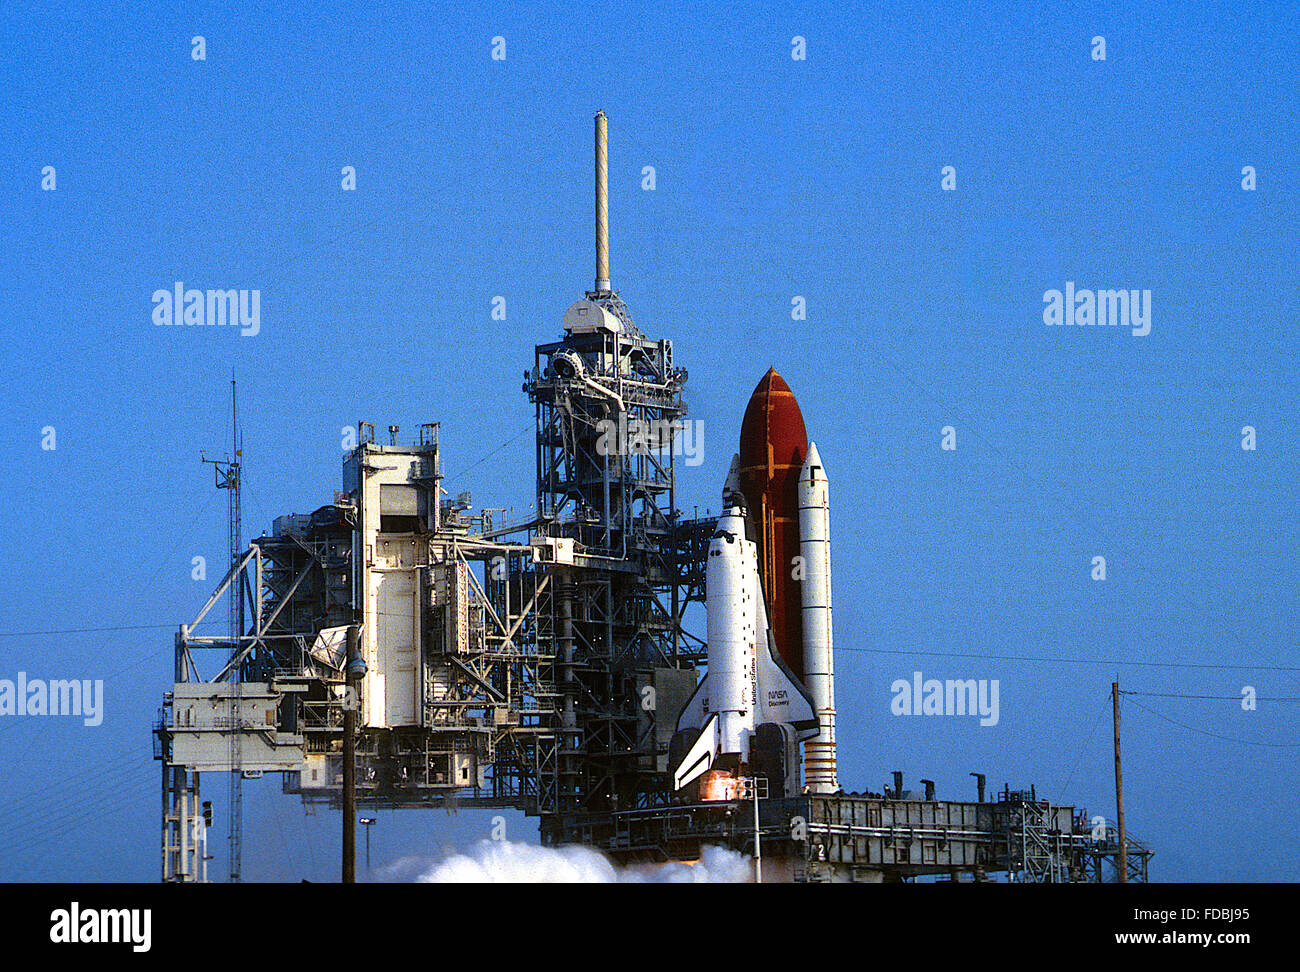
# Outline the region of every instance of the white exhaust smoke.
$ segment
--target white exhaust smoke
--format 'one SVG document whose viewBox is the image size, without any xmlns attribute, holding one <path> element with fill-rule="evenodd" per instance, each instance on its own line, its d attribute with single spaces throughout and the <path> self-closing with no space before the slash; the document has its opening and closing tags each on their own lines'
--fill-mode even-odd
<svg viewBox="0 0 1300 972">
<path fill-rule="evenodd" d="M 406 858 L 384 869 L 383 880 L 413 880 L 424 883 L 742 883 L 752 881 L 753 867 L 750 858 L 724 848 L 711 846 L 703 848 L 699 861 L 617 867 L 598 851 L 578 845 L 555 848 L 503 841 L 482 840 L 466 853 L 455 853 L 431 865 L 425 860 Z"/>
</svg>

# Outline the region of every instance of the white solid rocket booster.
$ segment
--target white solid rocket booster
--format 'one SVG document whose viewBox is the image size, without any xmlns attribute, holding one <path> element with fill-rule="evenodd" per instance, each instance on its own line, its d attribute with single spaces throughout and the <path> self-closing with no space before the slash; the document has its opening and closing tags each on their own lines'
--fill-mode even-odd
<svg viewBox="0 0 1300 972">
<path fill-rule="evenodd" d="M 813 701 L 820 731 L 817 737 L 804 743 L 805 785 L 813 793 L 833 793 L 839 790 L 836 753 L 829 533 L 829 503 L 828 480 L 815 444 L 810 442 L 798 483 L 797 498 L 799 510 L 800 552 L 804 566 L 801 595 L 805 684 Z"/>
</svg>

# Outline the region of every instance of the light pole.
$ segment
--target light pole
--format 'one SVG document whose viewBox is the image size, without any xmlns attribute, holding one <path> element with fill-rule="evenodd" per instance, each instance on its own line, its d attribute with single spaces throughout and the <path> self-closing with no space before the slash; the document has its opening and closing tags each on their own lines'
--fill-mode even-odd
<svg viewBox="0 0 1300 972">
<path fill-rule="evenodd" d="M 366 843 L 366 868 L 367 880 L 369 879 L 371 867 L 370 852 L 370 827 L 377 822 L 376 818 L 363 816 L 359 818 L 359 822 L 365 827 Z"/>
<path fill-rule="evenodd" d="M 760 784 L 766 789 L 766 778 L 751 777 L 747 782 L 752 791 L 754 812 L 754 826 L 755 848 L 754 858 L 755 870 L 755 883 L 762 883 L 761 846 L 761 832 L 759 814 Z"/>
</svg>

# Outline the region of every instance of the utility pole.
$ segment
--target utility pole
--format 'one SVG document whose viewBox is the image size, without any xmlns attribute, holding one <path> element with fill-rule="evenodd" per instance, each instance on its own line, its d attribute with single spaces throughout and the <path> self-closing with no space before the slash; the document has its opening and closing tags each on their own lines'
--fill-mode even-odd
<svg viewBox="0 0 1300 972">
<path fill-rule="evenodd" d="M 342 884 L 355 884 L 355 837 L 356 815 L 355 780 L 355 711 L 349 699 L 344 710 L 343 719 L 343 783 L 342 858 Z"/>
<path fill-rule="evenodd" d="M 1119 693 L 1118 681 L 1112 683 L 1114 757 L 1117 821 L 1119 846 L 1117 863 L 1119 883 L 1128 883 L 1127 843 L 1123 796 L 1121 753 Z"/>
<path fill-rule="evenodd" d="M 343 708 L 343 795 L 342 848 L 341 882 L 345 884 L 355 884 L 356 787 L 355 782 L 355 750 L 356 714 L 360 707 L 359 685 L 367 669 L 360 655 L 360 624 L 355 621 L 347 630 L 347 648 L 348 658 L 345 669 L 346 691 Z"/>
<path fill-rule="evenodd" d="M 241 699 L 242 665 L 233 665 L 230 678 L 235 687 L 231 697 L 231 713 L 228 758 L 231 769 L 228 812 L 229 878 L 231 883 L 240 883 L 242 868 L 242 704 Z M 230 460 L 213 460 L 201 455 L 202 461 L 213 465 L 217 488 L 230 490 L 229 515 L 230 563 L 232 567 L 238 562 L 242 549 L 242 455 L 237 414 L 236 381 L 232 375 L 231 385 L 232 447 Z M 233 659 L 240 652 L 244 626 L 244 591 L 241 578 L 233 577 L 230 586 L 230 633 Z"/>
</svg>

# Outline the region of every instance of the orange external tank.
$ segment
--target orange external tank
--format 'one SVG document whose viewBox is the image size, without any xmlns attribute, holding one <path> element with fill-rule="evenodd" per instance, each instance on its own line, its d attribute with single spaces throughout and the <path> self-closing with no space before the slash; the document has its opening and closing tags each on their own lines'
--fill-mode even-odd
<svg viewBox="0 0 1300 972">
<path fill-rule="evenodd" d="M 805 424 L 799 405 L 788 385 L 773 368 L 762 378 L 749 401 L 742 424 L 740 442 L 740 484 L 757 532 L 759 568 L 769 621 L 778 652 L 797 677 L 804 678 L 801 589 L 800 581 L 794 579 L 795 559 L 800 553 L 800 534 L 797 483 L 808 447 Z"/>
</svg>

